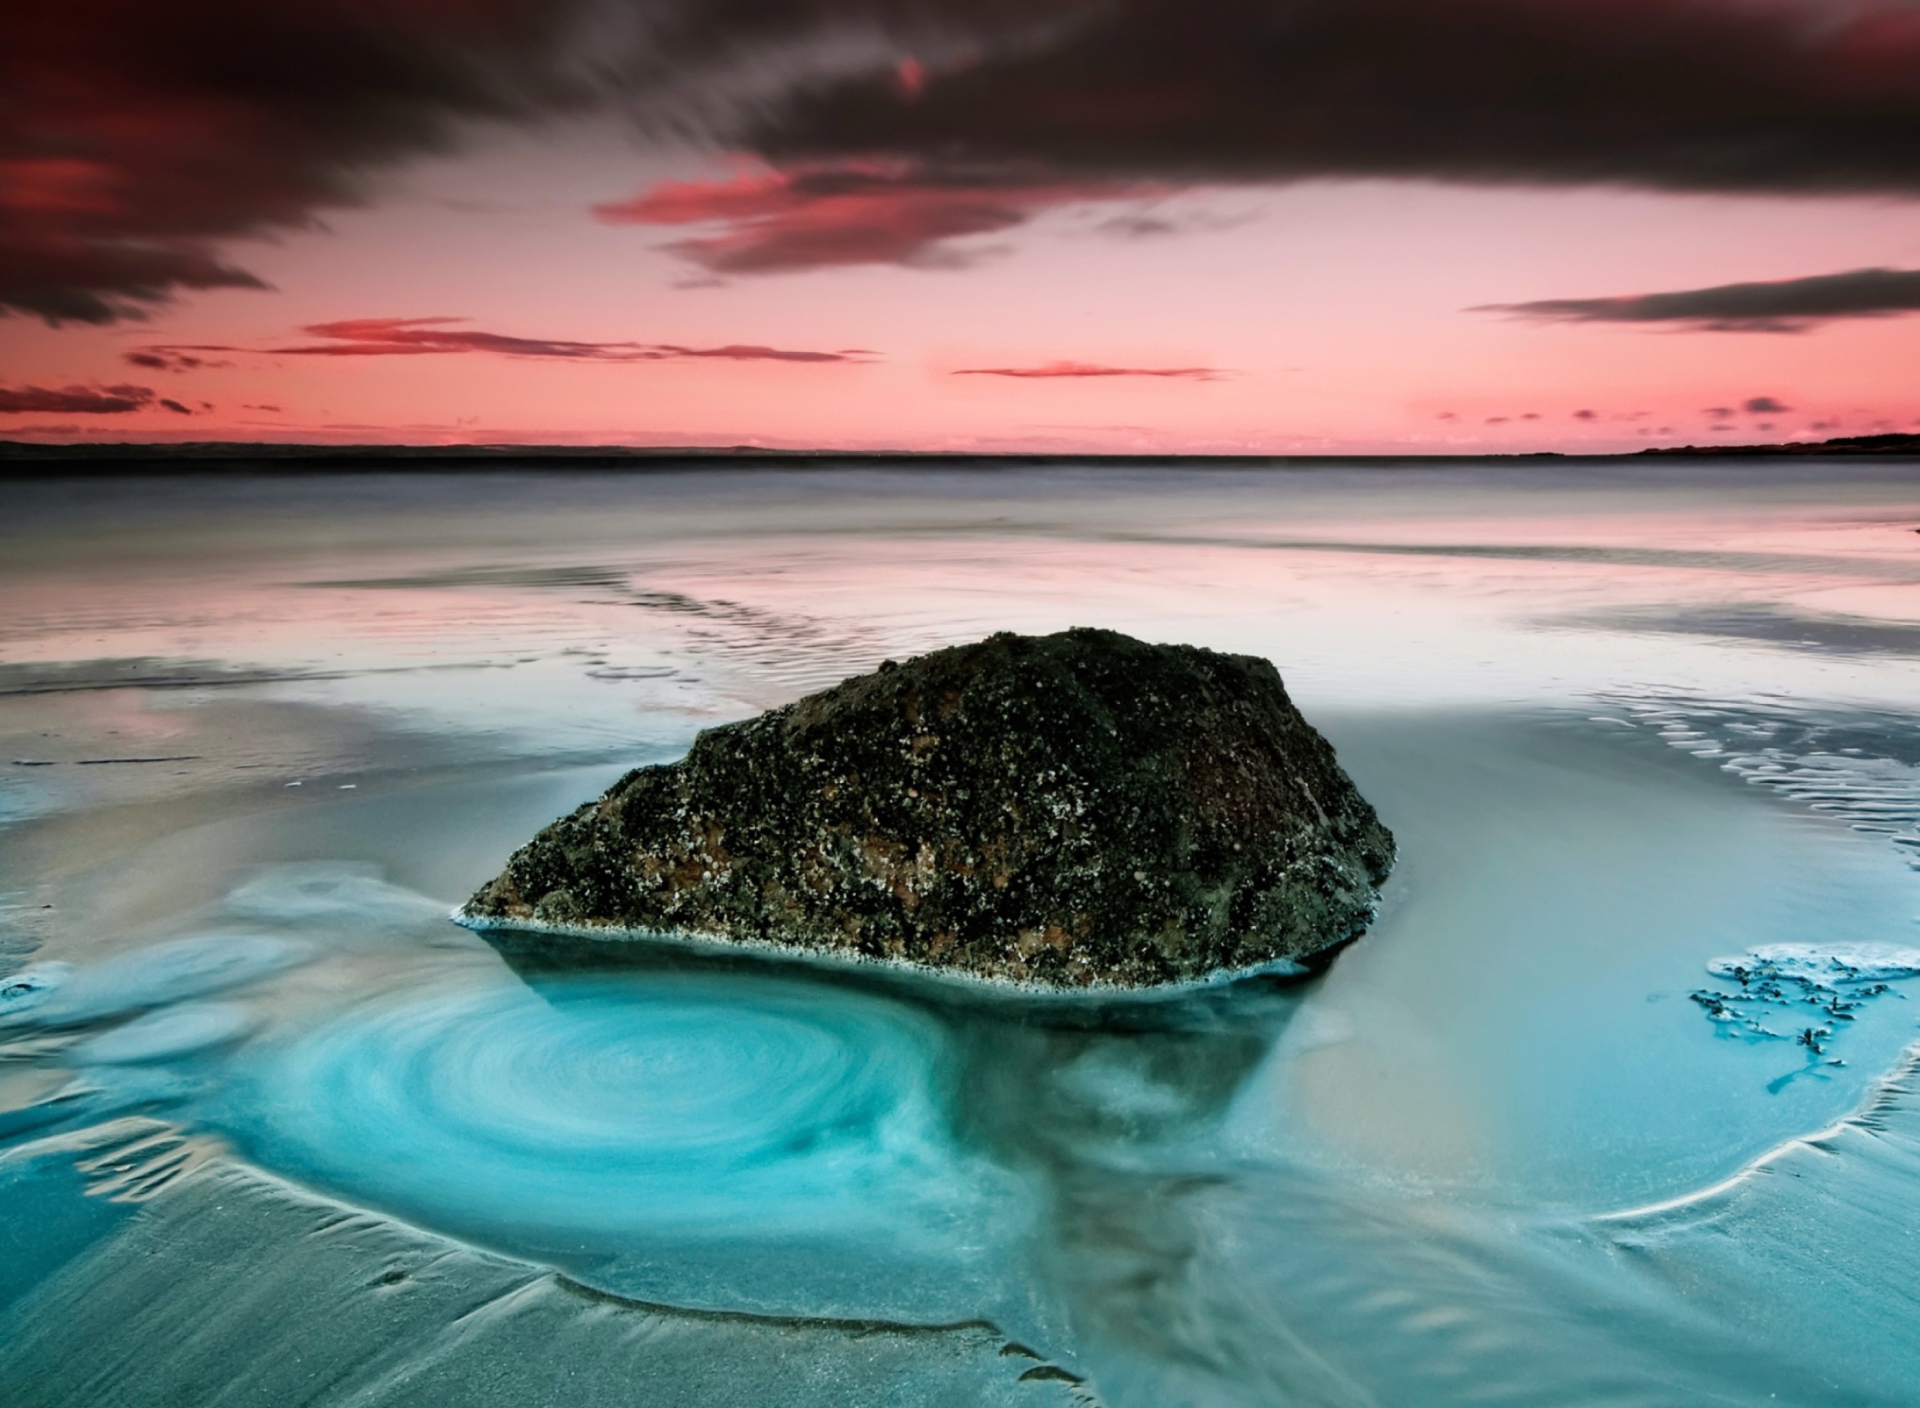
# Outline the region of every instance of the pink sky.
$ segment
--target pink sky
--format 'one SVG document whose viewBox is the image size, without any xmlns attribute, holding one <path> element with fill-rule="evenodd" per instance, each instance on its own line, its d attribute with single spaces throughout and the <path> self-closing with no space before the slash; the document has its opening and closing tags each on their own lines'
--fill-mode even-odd
<svg viewBox="0 0 1920 1408">
<path fill-rule="evenodd" d="M 445 149 L 336 153 L 344 204 L 329 167 L 286 189 L 236 161 L 150 191 L 129 173 L 192 163 L 168 144 L 179 106 L 125 109 L 61 91 L 0 136 L 0 257 L 21 267 L 13 316 L 0 318 L 0 436 L 48 439 L 301 439 L 1227 452 L 1634 449 L 1655 443 L 1731 443 L 1920 427 L 1920 210 L 1901 170 L 1822 183 L 1790 168 L 1797 148 L 1783 139 L 1780 176 L 1700 179 L 1586 135 L 1623 174 L 1599 180 L 1585 150 L 1514 154 L 1469 134 L 1460 162 L 1507 162 L 1496 185 L 1456 170 L 1392 171 L 1396 151 L 1314 157 L 1329 169 L 1285 170 L 1269 137 L 1241 152 L 1236 128 L 1188 123 L 1185 108 L 1138 76 L 1139 106 L 1112 117 L 1094 84 L 1064 119 L 1043 102 L 1012 136 L 938 107 L 978 69 L 902 58 L 854 96 L 885 108 L 809 111 L 772 136 L 654 139 L 603 107 L 501 122 L 452 112 Z M 1812 299 L 1818 308 L 1783 318 L 1666 316 L 1665 306 L 1581 303 L 1679 293 L 1682 313 L 1726 285 L 1776 285 L 1732 298 Z M 89 251 L 162 250 L 175 261 L 150 297 L 129 274 L 62 274 L 61 251 L 77 240 Z M 1903 31 L 1838 54 L 1859 73 L 1858 49 L 1920 92 L 1920 40 Z M 925 156 L 951 120 L 993 158 L 946 165 Z M 207 133 L 271 165 L 208 108 Z M 1160 157 L 1160 128 L 1208 158 Z M 62 314 L 91 288 L 108 310 Z M 1820 284 L 1819 278 L 1885 270 L 1866 284 Z M 43 40 L 89 52 L 83 29 Z M 1832 116 L 1813 104 L 1804 125 L 1817 135 Z M 1547 302 L 1533 317 L 1488 307 Z"/>
</svg>

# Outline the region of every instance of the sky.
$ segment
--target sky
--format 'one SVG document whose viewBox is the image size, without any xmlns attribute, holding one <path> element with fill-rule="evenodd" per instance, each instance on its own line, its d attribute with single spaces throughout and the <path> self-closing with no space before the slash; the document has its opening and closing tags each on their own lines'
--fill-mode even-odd
<svg viewBox="0 0 1920 1408">
<path fill-rule="evenodd" d="M 1621 450 L 1920 430 L 1920 0 L 566 0 L 75 0 L 8 18 L 0 84 L 0 439 L 699 444 L 921 450 L 1257 453 Z"/>
</svg>

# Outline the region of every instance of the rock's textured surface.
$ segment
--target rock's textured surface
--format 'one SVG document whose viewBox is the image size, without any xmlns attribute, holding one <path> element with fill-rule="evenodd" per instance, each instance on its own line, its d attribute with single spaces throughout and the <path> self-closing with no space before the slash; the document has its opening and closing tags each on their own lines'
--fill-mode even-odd
<svg viewBox="0 0 1920 1408">
<path fill-rule="evenodd" d="M 1005 634 L 880 669 L 757 718 L 703 732 L 682 762 L 632 771 L 603 796 L 542 831 L 465 907 L 466 922 L 483 926 L 676 933 L 896 960 L 993 979 L 1068 987 L 1157 985 L 1311 954 L 1350 939 L 1364 929 L 1394 854 L 1392 838 L 1337 764 L 1332 748 L 1296 711 L 1269 661 L 1183 646 L 1150 645 L 1110 631 L 1078 629 L 1039 638 Z"/>
</svg>

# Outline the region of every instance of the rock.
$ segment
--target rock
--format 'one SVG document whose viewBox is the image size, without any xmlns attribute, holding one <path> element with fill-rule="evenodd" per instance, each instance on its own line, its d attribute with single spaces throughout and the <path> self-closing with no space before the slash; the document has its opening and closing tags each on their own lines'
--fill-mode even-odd
<svg viewBox="0 0 1920 1408">
<path fill-rule="evenodd" d="M 1186 646 L 1150 645 L 1108 630 L 1079 629 L 1037 638 L 1005 633 L 880 669 L 756 718 L 704 731 L 680 763 L 639 768 L 525 845 L 461 913 L 470 926 L 582 933 L 680 935 L 911 964 L 979 978 L 1057 987 L 1137 987 L 1199 979 L 1326 951 L 1363 932 L 1394 856 L 1393 839 L 1338 765 L 1332 747 L 1298 714 L 1271 662 Z"/>
</svg>

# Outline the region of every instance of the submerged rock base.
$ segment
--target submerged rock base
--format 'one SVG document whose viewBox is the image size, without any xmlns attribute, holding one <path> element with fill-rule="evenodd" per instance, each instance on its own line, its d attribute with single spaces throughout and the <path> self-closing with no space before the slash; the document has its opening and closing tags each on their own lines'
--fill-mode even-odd
<svg viewBox="0 0 1920 1408">
<path fill-rule="evenodd" d="M 1297 712 L 1271 662 L 1186 646 L 1150 645 L 1108 630 L 1077 629 L 1038 638 L 1006 634 L 894 664 L 747 721 L 704 731 L 681 762 L 633 770 L 603 796 L 542 831 L 461 912 L 473 926 L 682 935 L 921 965 L 980 978 L 1065 988 L 1153 986 L 1306 957 L 1352 939 L 1366 927 L 1395 852 L 1391 836 L 1337 764 L 1332 748 Z"/>
</svg>

